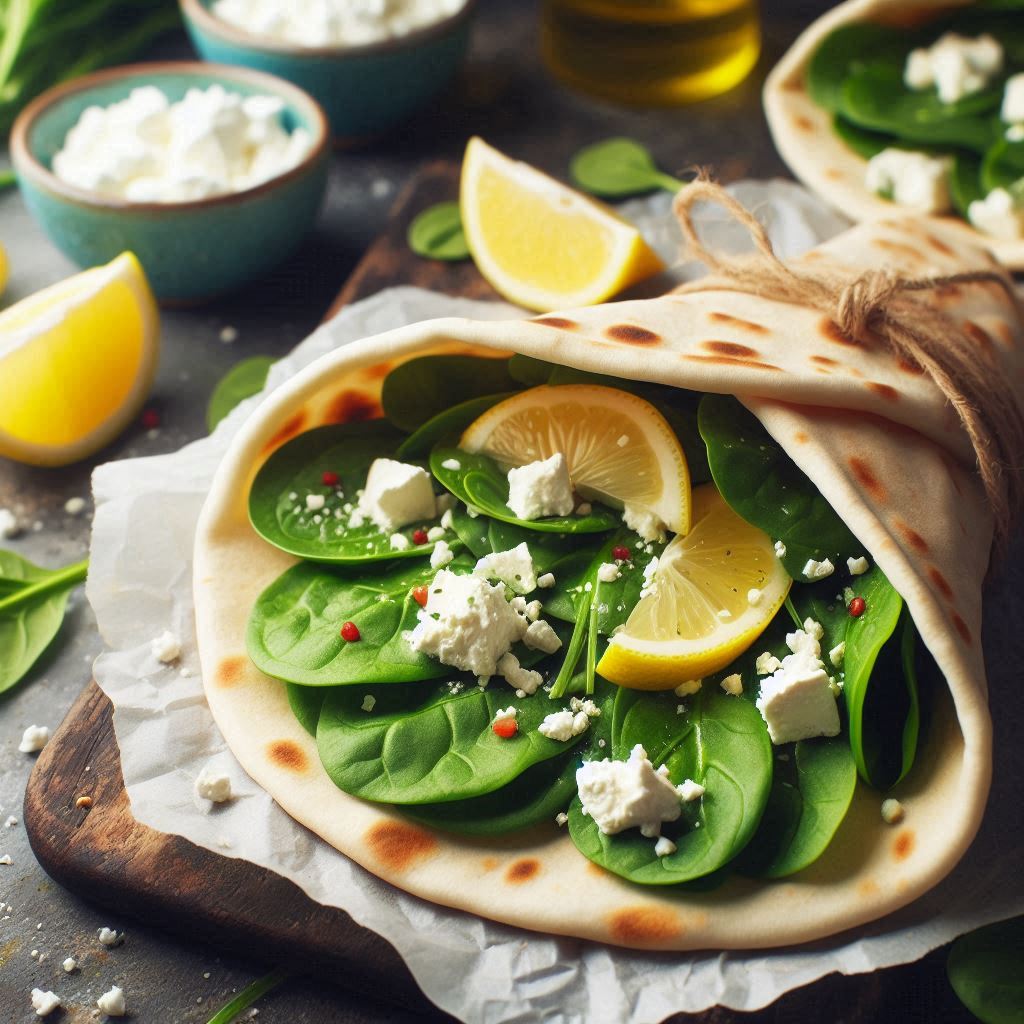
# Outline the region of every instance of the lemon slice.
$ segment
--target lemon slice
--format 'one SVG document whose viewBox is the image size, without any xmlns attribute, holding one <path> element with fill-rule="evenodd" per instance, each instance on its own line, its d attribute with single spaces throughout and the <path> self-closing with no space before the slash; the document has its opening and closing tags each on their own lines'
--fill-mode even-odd
<svg viewBox="0 0 1024 1024">
<path fill-rule="evenodd" d="M 64 465 L 93 453 L 113 439 L 136 414 L 152 384 L 158 353 L 159 320 L 156 304 L 141 267 L 133 253 L 124 253 L 107 265 L 88 270 L 26 298 L 0 314 L 0 456 L 36 465 Z"/>
<path fill-rule="evenodd" d="M 641 279 L 665 268 L 635 228 L 607 207 L 562 184 L 525 163 L 513 161 L 475 137 L 467 145 L 462 171 L 460 204 L 465 236 L 479 271 L 502 296 L 517 304 L 540 312 L 599 303 Z"/>
<path fill-rule="evenodd" d="M 8 281 L 9 267 L 7 256 L 4 247 L 0 244 L 0 295 L 2 295 Z"/>
<path fill-rule="evenodd" d="M 664 527 L 675 533 L 686 533 L 690 524 L 690 479 L 685 454 L 672 428 L 658 410 L 645 400 L 622 390 L 595 385 L 539 386 L 520 393 L 492 407 L 466 429 L 458 445 L 466 451 L 486 454 L 506 466 L 519 466 L 563 453 L 575 491 L 586 498 L 624 509 L 626 523 L 651 540 Z"/>
<path fill-rule="evenodd" d="M 674 538 L 663 552 L 647 590 L 630 615 L 623 630 L 613 636 L 596 670 L 607 679 L 625 687 L 653 690 L 668 689 L 722 670 L 754 643 L 783 604 L 792 582 L 776 555 L 771 538 L 736 515 L 710 483 L 693 491 L 693 525 L 688 535 Z"/>
</svg>

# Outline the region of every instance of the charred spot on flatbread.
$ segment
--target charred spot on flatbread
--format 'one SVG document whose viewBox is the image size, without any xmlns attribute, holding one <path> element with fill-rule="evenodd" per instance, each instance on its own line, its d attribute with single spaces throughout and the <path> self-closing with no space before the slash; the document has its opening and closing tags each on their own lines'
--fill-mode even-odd
<svg viewBox="0 0 1024 1024">
<path fill-rule="evenodd" d="M 218 686 L 226 689 L 231 688 L 244 681 L 245 674 L 250 663 L 248 658 L 243 655 L 224 657 L 215 670 L 215 680 Z"/>
<path fill-rule="evenodd" d="M 914 832 L 910 829 L 905 828 L 898 833 L 893 842 L 892 847 L 893 856 L 895 860 L 899 861 L 907 859 L 913 851 L 915 844 L 915 837 Z"/>
<path fill-rule="evenodd" d="M 546 316 L 544 317 L 534 318 L 532 322 L 557 329 L 570 330 L 578 329 L 580 325 L 574 321 L 563 317 Z"/>
<path fill-rule="evenodd" d="M 900 395 L 896 388 L 890 385 L 874 381 L 867 381 L 865 386 L 874 393 L 886 400 L 894 402 L 900 400 Z"/>
<path fill-rule="evenodd" d="M 727 355 L 710 355 L 686 354 L 683 358 L 692 362 L 739 366 L 767 371 L 784 372 L 779 366 L 754 359 L 743 358 Z"/>
<path fill-rule="evenodd" d="M 928 575 L 936 589 L 948 600 L 952 600 L 954 595 L 953 590 L 948 581 L 938 568 L 934 566 L 928 566 Z"/>
<path fill-rule="evenodd" d="M 365 835 L 365 840 L 374 855 L 383 867 L 393 872 L 403 872 L 412 866 L 416 861 L 432 855 L 437 851 L 438 845 L 436 838 L 428 832 L 405 822 L 395 821 L 383 821 L 370 828 Z"/>
<path fill-rule="evenodd" d="M 660 336 L 654 332 L 638 325 L 628 324 L 617 324 L 607 328 L 605 332 L 606 336 L 615 341 L 631 344 L 646 345 L 659 344 L 661 340 Z"/>
<path fill-rule="evenodd" d="M 535 858 L 523 858 L 514 862 L 507 870 L 505 874 L 505 881 L 511 884 L 522 884 L 538 876 L 541 870 L 540 861 Z"/>
<path fill-rule="evenodd" d="M 291 740 L 279 740 L 270 744 L 268 748 L 268 756 L 274 765 L 298 773 L 304 773 L 309 768 L 309 761 L 305 753 L 297 743 Z"/>
<path fill-rule="evenodd" d="M 326 421 L 330 423 L 343 423 L 362 422 L 381 417 L 383 413 L 379 401 L 360 391 L 348 389 L 339 393 L 331 402 L 328 408 Z"/>
<path fill-rule="evenodd" d="M 951 615 L 951 620 L 955 628 L 966 646 L 971 646 L 973 642 L 971 631 L 964 620 L 955 610 Z"/>
<path fill-rule="evenodd" d="M 963 328 L 965 332 L 984 352 L 989 357 L 993 354 L 994 348 L 994 343 L 991 335 L 975 322 L 971 320 L 967 320 L 963 322 Z"/>
<path fill-rule="evenodd" d="M 660 908 L 639 906 L 619 910 L 610 915 L 608 922 L 610 933 L 614 941 L 629 945 L 643 945 L 663 943 L 681 935 L 684 930 L 683 924 L 678 914 L 667 908 Z"/>
<path fill-rule="evenodd" d="M 286 442 L 296 436 L 306 428 L 308 418 L 305 411 L 301 410 L 284 422 L 265 444 L 263 448 L 263 454 L 270 454 Z"/>
<path fill-rule="evenodd" d="M 770 329 L 758 323 L 717 311 L 714 311 L 709 314 L 709 319 L 714 322 L 726 325 L 738 329 L 759 334 L 771 334 Z"/>
<path fill-rule="evenodd" d="M 709 351 L 719 354 L 741 359 L 756 359 L 761 355 L 758 351 L 748 346 L 732 342 L 716 340 L 701 341 L 701 346 Z"/>
<path fill-rule="evenodd" d="M 866 460 L 858 456 L 853 456 L 848 459 L 848 464 L 857 481 L 871 496 L 877 503 L 884 503 L 887 499 L 887 490 L 879 480 Z"/>
<path fill-rule="evenodd" d="M 921 555 L 928 555 L 930 552 L 930 548 L 927 542 L 920 534 L 904 521 L 898 518 L 894 520 L 894 525 L 901 534 L 908 545 L 917 553 Z"/>
<path fill-rule="evenodd" d="M 826 340 L 839 344 L 856 347 L 858 345 L 857 341 L 845 333 L 834 320 L 829 317 L 823 317 L 819 323 L 819 331 Z"/>
</svg>

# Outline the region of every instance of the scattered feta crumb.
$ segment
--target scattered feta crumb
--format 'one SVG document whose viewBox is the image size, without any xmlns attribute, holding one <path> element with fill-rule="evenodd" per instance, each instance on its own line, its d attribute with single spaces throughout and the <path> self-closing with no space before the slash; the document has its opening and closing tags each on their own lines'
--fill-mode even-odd
<svg viewBox="0 0 1024 1024">
<path fill-rule="evenodd" d="M 838 667 L 844 659 L 846 646 L 846 641 L 841 641 L 829 651 L 829 659 L 832 665 Z"/>
<path fill-rule="evenodd" d="M 537 583 L 533 560 L 527 544 L 524 540 L 514 548 L 504 551 L 491 553 L 479 559 L 474 568 L 474 574 L 491 579 L 499 580 L 515 593 L 521 595 L 529 593 L 536 589 Z"/>
<path fill-rule="evenodd" d="M 1017 124 L 1024 122 L 1024 73 L 1017 73 L 1006 80 L 1001 108 L 1001 120 L 1006 123 Z"/>
<path fill-rule="evenodd" d="M 968 219 L 973 226 L 993 237 L 1005 239 L 1016 239 L 1024 237 L 1024 205 L 1006 188 L 994 188 L 984 198 L 973 200 L 968 207 Z"/>
<path fill-rule="evenodd" d="M 70 973 L 76 970 L 78 963 L 74 957 L 67 957 L 62 963 L 62 968 L 66 973 Z"/>
<path fill-rule="evenodd" d="M 97 1000 L 97 1005 L 100 1011 L 110 1016 L 124 1016 L 126 1012 L 126 1003 L 123 990 L 117 986 L 113 986 L 110 990 L 102 994 Z"/>
<path fill-rule="evenodd" d="M 557 741 L 566 742 L 585 731 L 589 726 L 590 721 L 588 715 L 582 711 L 575 714 L 569 710 L 561 710 L 547 715 L 538 727 L 538 731 L 544 736 Z"/>
<path fill-rule="evenodd" d="M 721 680 L 720 685 L 721 689 L 730 695 L 737 696 L 741 695 L 743 691 L 742 679 L 740 674 L 734 673 Z"/>
<path fill-rule="evenodd" d="M 151 641 L 151 651 L 154 657 L 161 663 L 168 664 L 177 660 L 181 654 L 181 643 L 177 636 L 168 630 L 166 630 Z"/>
<path fill-rule="evenodd" d="M 560 812 L 556 815 L 555 820 L 556 824 L 560 827 L 567 825 L 568 820 L 568 815 L 564 812 Z"/>
<path fill-rule="evenodd" d="M 781 559 L 785 557 L 787 553 L 786 545 L 780 540 L 774 543 L 774 550 L 777 557 Z"/>
<path fill-rule="evenodd" d="M 625 434 L 620 435 L 616 442 L 617 446 L 621 448 L 626 446 L 629 442 L 629 436 Z"/>
<path fill-rule="evenodd" d="M 510 720 L 516 721 L 517 717 L 517 708 L 514 706 L 510 706 L 505 709 L 498 709 L 495 714 L 493 721 L 494 725 L 501 721 Z"/>
<path fill-rule="evenodd" d="M 45 1017 L 63 1004 L 61 998 L 51 991 L 47 991 L 37 988 L 33 988 L 31 992 L 31 1000 L 32 1008 L 36 1011 L 36 1015 L 40 1017 Z"/>
<path fill-rule="evenodd" d="M 524 604 L 523 613 L 531 623 L 538 620 L 542 610 L 542 603 L 538 600 L 534 600 Z"/>
<path fill-rule="evenodd" d="M 124 940 L 124 932 L 120 933 L 115 930 L 104 926 L 97 930 L 97 936 L 100 943 L 109 947 L 113 947 L 121 945 Z"/>
<path fill-rule="evenodd" d="M 0 857 L 0 865 L 9 866 L 13 863 L 11 856 L 9 854 L 5 854 Z"/>
<path fill-rule="evenodd" d="M 4 828 L 10 828 L 16 826 L 18 823 L 18 819 L 14 815 L 10 815 L 4 822 Z"/>
<path fill-rule="evenodd" d="M 528 648 L 541 651 L 546 654 L 552 654 L 561 648 L 562 642 L 549 623 L 544 620 L 531 621 L 524 634 L 523 641 Z"/>
<path fill-rule="evenodd" d="M 75 496 L 66 501 L 64 507 L 66 513 L 71 516 L 78 516 L 85 510 L 86 504 L 85 500 L 81 497 Z"/>
<path fill-rule="evenodd" d="M 390 533 L 418 520 L 432 520 L 436 514 L 436 502 L 431 475 L 421 467 L 386 458 L 377 458 L 371 464 L 363 492 L 359 495 L 357 508 L 362 515 L 370 518 L 380 530 Z"/>
<path fill-rule="evenodd" d="M 50 738 L 50 731 L 48 727 L 44 726 L 31 725 L 25 729 L 20 743 L 18 748 L 21 753 L 33 753 L 41 751 Z"/>
<path fill-rule="evenodd" d="M 688 680 L 674 688 L 674 694 L 678 697 L 683 698 L 699 692 L 702 686 L 702 679 Z"/>
<path fill-rule="evenodd" d="M 597 573 L 597 577 L 600 582 L 607 583 L 613 582 L 619 579 L 622 575 L 619 567 L 613 562 L 607 562 L 600 565 Z"/>
<path fill-rule="evenodd" d="M 664 836 L 660 836 L 655 843 L 654 851 L 657 857 L 662 857 L 667 856 L 677 851 L 677 845 L 671 840 Z"/>
<path fill-rule="evenodd" d="M 759 676 L 770 675 L 779 669 L 782 663 L 778 658 L 769 651 L 765 651 L 757 657 L 755 664 L 755 671 Z"/>
<path fill-rule="evenodd" d="M 803 568 L 802 574 L 810 580 L 818 580 L 823 579 L 831 575 L 834 571 L 834 566 L 830 559 L 827 558 L 820 561 L 812 559 L 808 559 Z"/>
<path fill-rule="evenodd" d="M 501 674 L 508 684 L 515 688 L 518 695 L 533 695 L 542 684 L 543 678 L 540 673 L 530 669 L 523 668 L 515 655 L 510 652 L 505 654 L 498 660 L 496 668 L 497 673 Z"/>
<path fill-rule="evenodd" d="M 443 567 L 450 563 L 454 557 L 454 553 L 446 541 L 440 539 L 435 545 L 430 557 L 430 565 L 432 569 L 438 569 Z"/>
<path fill-rule="evenodd" d="M 702 798 L 705 792 L 705 787 L 690 779 L 686 779 L 677 789 L 681 800 L 685 802 L 691 802 Z"/>
<path fill-rule="evenodd" d="M 535 461 L 508 471 L 509 491 L 508 506 L 518 518 L 529 521 L 548 516 L 566 516 L 572 513 L 575 504 L 565 454 L 556 453 L 546 459 Z"/>
<path fill-rule="evenodd" d="M 454 524 L 453 513 L 451 507 L 447 507 L 442 510 L 440 525 L 445 531 L 454 529 Z M 451 498 L 451 495 L 446 494 L 438 497 L 437 504 L 440 511 L 443 498 Z"/>
<path fill-rule="evenodd" d="M 393 533 L 389 539 L 389 543 L 391 550 L 400 551 L 408 550 L 411 545 L 410 540 L 402 534 L 398 533 Z"/>
<path fill-rule="evenodd" d="M 867 558 L 863 556 L 855 558 L 851 557 L 847 558 L 847 568 L 851 575 L 861 575 L 868 571 L 870 564 Z"/>
<path fill-rule="evenodd" d="M 865 174 L 865 185 L 868 190 L 887 198 L 900 205 L 925 213 L 942 213 L 949 209 L 951 204 L 949 186 L 953 160 L 947 156 L 934 157 L 925 153 L 889 147 L 879 152 L 869 160 Z"/>
<path fill-rule="evenodd" d="M 232 344 L 238 339 L 238 331 L 234 326 L 228 325 L 221 329 L 219 336 L 221 342 L 225 344 Z"/>
<path fill-rule="evenodd" d="M 763 594 L 761 590 L 757 588 L 752 588 L 748 590 L 747 597 L 748 604 L 754 607 L 759 606 L 762 600 Z"/>
<path fill-rule="evenodd" d="M 306 495 L 305 504 L 307 510 L 316 512 L 321 510 L 325 507 L 326 500 L 325 495 L 311 493 Z"/>
<path fill-rule="evenodd" d="M 429 527 L 427 534 L 428 542 L 435 542 L 440 540 L 445 536 L 446 530 L 440 526 Z"/>
<path fill-rule="evenodd" d="M 905 809 L 899 800 L 892 798 L 888 798 L 882 802 L 881 809 L 881 815 L 885 823 L 890 825 L 899 823 L 905 818 Z"/>
<path fill-rule="evenodd" d="M 908 88 L 918 91 L 935 87 L 942 103 L 951 104 L 970 94 L 980 91 L 1002 70 L 1004 58 L 1003 48 L 999 41 L 987 33 L 974 38 L 967 37 L 948 31 L 931 46 L 912 50 L 908 56 L 904 70 L 904 82 Z"/>
<path fill-rule="evenodd" d="M 550 572 L 546 572 L 537 578 L 537 586 L 542 589 L 548 589 L 554 586 L 556 581 L 554 575 Z"/>
<path fill-rule="evenodd" d="M 370 694 L 364 696 L 361 705 L 361 710 L 368 712 L 372 712 L 376 703 L 376 697 Z"/>
<path fill-rule="evenodd" d="M 457 471 L 461 470 L 461 463 L 458 459 L 452 458 L 443 459 L 441 466 L 445 469 L 451 471 Z"/>
<path fill-rule="evenodd" d="M 667 527 L 661 518 L 649 510 L 626 503 L 623 512 L 623 521 L 626 527 L 634 531 L 647 543 L 664 540 Z"/>
<path fill-rule="evenodd" d="M 231 799 L 232 795 L 231 779 L 227 774 L 213 770 L 208 767 L 204 767 L 197 779 L 195 785 L 195 792 L 199 798 L 216 803 L 222 803 Z"/>
<path fill-rule="evenodd" d="M 659 566 L 659 559 L 654 556 L 643 569 L 643 583 L 640 594 L 641 599 L 645 597 L 654 591 L 657 574 Z"/>
<path fill-rule="evenodd" d="M 22 528 L 15 516 L 9 509 L 4 508 L 0 508 L 0 539 L 7 539 L 15 537 L 22 532 Z"/>
</svg>

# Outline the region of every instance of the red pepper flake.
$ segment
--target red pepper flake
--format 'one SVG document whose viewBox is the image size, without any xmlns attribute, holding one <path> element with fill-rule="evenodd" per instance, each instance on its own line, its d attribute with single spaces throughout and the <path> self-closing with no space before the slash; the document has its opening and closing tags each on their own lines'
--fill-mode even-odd
<svg viewBox="0 0 1024 1024">
<path fill-rule="evenodd" d="M 340 632 L 341 637 L 347 642 L 355 642 L 360 640 L 361 636 L 358 628 L 354 622 L 350 621 L 346 621 L 342 626 Z"/>
<path fill-rule="evenodd" d="M 863 615 L 866 609 L 866 601 L 861 597 L 857 596 L 852 599 L 848 607 L 849 614 L 854 618 L 858 618 Z"/>
<path fill-rule="evenodd" d="M 155 429 L 160 426 L 161 420 L 159 412 L 155 409 L 151 408 L 146 408 L 141 415 L 141 423 L 142 427 L 148 430 Z"/>
<path fill-rule="evenodd" d="M 492 725 L 492 731 L 499 737 L 505 739 L 511 738 L 517 734 L 518 730 L 518 726 L 517 721 L 513 718 L 504 718 L 496 721 Z"/>
<path fill-rule="evenodd" d="M 330 471 L 325 471 L 322 475 L 322 482 L 324 486 L 330 487 L 334 487 L 338 485 L 340 478 L 336 472 Z"/>
<path fill-rule="evenodd" d="M 428 534 L 424 529 L 419 528 L 414 531 L 412 536 L 413 542 L 417 545 L 425 545 L 428 541 Z"/>
<path fill-rule="evenodd" d="M 612 556 L 614 560 L 621 561 L 627 561 L 631 559 L 631 552 L 629 548 L 621 545 L 617 545 L 612 550 Z"/>
<path fill-rule="evenodd" d="M 411 592 L 413 598 L 421 607 L 425 607 L 428 601 L 428 587 L 425 585 L 421 585 L 414 588 Z"/>
</svg>

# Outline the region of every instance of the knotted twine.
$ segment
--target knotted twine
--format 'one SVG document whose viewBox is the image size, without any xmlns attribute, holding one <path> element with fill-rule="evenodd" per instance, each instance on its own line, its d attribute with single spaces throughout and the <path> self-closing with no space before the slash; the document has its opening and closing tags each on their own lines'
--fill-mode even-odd
<svg viewBox="0 0 1024 1024">
<path fill-rule="evenodd" d="M 1024 504 L 1024 411 L 1004 371 L 980 358 L 977 339 L 969 332 L 974 326 L 930 302 L 929 295 L 949 285 L 994 284 L 1004 291 L 1019 319 L 1024 323 L 1024 308 L 1009 276 L 995 271 L 975 271 L 919 278 L 904 277 L 885 270 L 868 270 L 855 277 L 836 269 L 797 270 L 779 260 L 766 232 L 754 216 L 722 187 L 702 175 L 678 192 L 672 206 L 687 244 L 687 255 L 707 265 L 712 273 L 675 289 L 677 294 L 726 289 L 811 308 L 830 317 L 846 337 L 859 344 L 879 341 L 895 357 L 923 371 L 943 394 L 957 414 L 976 454 L 977 468 L 994 517 L 997 549 L 1004 549 L 1013 524 Z M 723 207 L 750 232 L 758 252 L 725 261 L 702 245 L 691 218 L 691 208 L 699 202 L 713 202 Z"/>
</svg>

